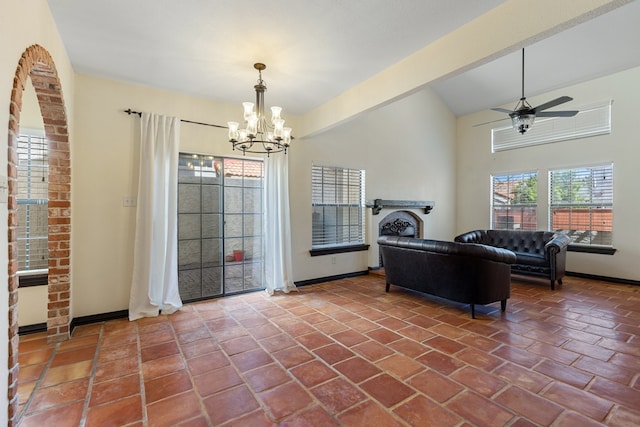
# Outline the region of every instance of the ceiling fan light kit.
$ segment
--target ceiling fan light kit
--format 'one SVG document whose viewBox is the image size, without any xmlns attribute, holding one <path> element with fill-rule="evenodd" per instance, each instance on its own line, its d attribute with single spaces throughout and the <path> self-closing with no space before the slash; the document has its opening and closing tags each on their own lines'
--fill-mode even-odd
<svg viewBox="0 0 640 427">
<path fill-rule="evenodd" d="M 526 133 L 533 125 L 536 117 L 570 117 L 575 116 L 578 112 L 577 110 L 559 111 L 542 111 L 570 101 L 574 98 L 565 95 L 542 104 L 536 107 L 532 107 L 526 100 L 524 93 L 524 47 L 522 50 L 522 96 L 513 111 L 502 108 L 492 108 L 492 110 L 500 112 L 507 113 L 511 119 L 513 128 L 518 132 L 522 134 Z"/>
<path fill-rule="evenodd" d="M 512 125 L 515 130 L 522 134 L 523 134 L 532 127 L 535 120 L 535 114 L 519 113 L 521 114 L 511 114 Z"/>
</svg>

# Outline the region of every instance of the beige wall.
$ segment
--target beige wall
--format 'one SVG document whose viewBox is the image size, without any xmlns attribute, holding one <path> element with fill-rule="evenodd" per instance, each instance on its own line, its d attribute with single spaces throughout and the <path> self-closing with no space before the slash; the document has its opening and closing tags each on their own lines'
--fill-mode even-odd
<svg viewBox="0 0 640 427">
<path fill-rule="evenodd" d="M 35 90 L 30 78 L 29 83 L 23 93 L 22 108 L 20 118 L 20 127 L 22 128 L 39 130 L 44 131 L 44 125 Z"/>
<path fill-rule="evenodd" d="M 47 319 L 47 311 L 48 297 L 47 286 L 35 286 L 33 287 L 25 287 L 19 289 L 19 304 L 18 308 L 19 322 L 19 326 L 25 326 L 46 323 Z"/>
<path fill-rule="evenodd" d="M 531 98 L 529 102 L 535 105 L 562 95 L 569 95 L 575 99 L 571 103 L 563 104 L 562 109 L 570 109 L 600 101 L 612 99 L 612 134 L 501 152 L 492 154 L 490 147 L 490 125 L 477 127 L 472 125 L 496 119 L 499 113 L 485 111 L 459 118 L 458 123 L 457 233 L 479 228 L 488 228 L 490 211 L 490 175 L 497 173 L 537 170 L 539 178 L 539 227 L 544 228 L 548 222 L 547 203 L 548 169 L 614 162 L 614 225 L 613 243 L 617 251 L 614 256 L 570 252 L 567 257 L 567 269 L 574 272 L 640 281 L 640 272 L 636 265 L 640 255 L 640 228 L 637 221 L 640 216 L 637 172 L 640 149 L 638 138 L 636 113 L 640 108 L 640 67 Z"/>
<path fill-rule="evenodd" d="M 135 208 L 122 206 L 124 196 L 137 197 L 139 153 L 139 117 L 123 113 L 125 109 L 163 114 L 193 121 L 224 125 L 229 120 L 240 119 L 242 112 L 241 104 L 223 104 L 205 99 L 83 75 L 76 75 L 76 135 L 73 156 L 73 228 L 74 232 L 72 269 L 74 290 L 73 301 L 74 317 L 78 317 L 127 309 L 133 263 L 133 247 L 135 228 Z M 181 151 L 209 154 L 241 156 L 240 152 L 231 150 L 226 129 L 181 123 Z M 288 124 L 296 125 L 295 117 L 285 115 Z M 252 89 L 249 81 L 247 87 L 247 99 L 251 99 Z"/>
<path fill-rule="evenodd" d="M 22 1 L 0 0 L 0 32 L 0 89 L 0 117 L 5 127 L 8 123 L 9 113 L 9 102 L 13 85 L 13 78 L 21 55 L 30 45 L 40 44 L 52 55 L 60 77 L 70 124 L 70 136 L 73 143 L 72 125 L 73 107 L 73 74 L 71 66 L 52 19 L 46 0 L 26 0 Z M 0 331 L 6 334 L 8 328 L 7 313 L 8 303 L 7 268 L 0 268 L 0 282 L 5 285 L 0 287 Z M 0 390 L 7 390 L 7 372 L 8 358 L 6 340 L 0 347 Z M 7 203 L 0 203 L 0 242 L 7 242 Z M 7 165 L 7 134 L 5 129 L 0 144 L 0 165 Z M 7 420 L 7 410 L 6 393 L 2 393 L 4 397 L 0 401 L 0 420 Z M 7 247 L 6 243 L 0 245 L 0 259 L 8 259 Z"/>
<path fill-rule="evenodd" d="M 137 195 L 137 179 L 139 118 L 122 113 L 128 106 L 139 111 L 151 111 L 197 121 L 224 124 L 227 120 L 240 114 L 240 105 L 225 105 L 184 95 L 77 74 L 76 83 L 76 142 L 74 146 L 73 167 L 74 244 L 73 249 L 74 317 L 121 310 L 128 308 L 135 225 L 135 208 L 123 207 L 122 197 Z M 450 239 L 454 234 L 455 200 L 455 118 L 433 92 L 427 89 L 309 139 L 295 139 L 289 155 L 294 259 L 294 277 L 296 281 L 366 270 L 369 263 L 367 252 L 338 254 L 334 265 L 329 257 L 310 257 L 311 221 L 310 198 L 310 170 L 313 163 L 363 168 L 367 173 L 367 198 L 436 200 L 436 207 L 429 216 L 422 214 L 425 224 L 425 237 Z M 230 150 L 225 130 L 182 123 L 181 150 L 220 155 L 238 155 Z M 367 242 L 375 244 L 375 237 Z"/>
<path fill-rule="evenodd" d="M 429 215 L 419 214 L 425 223 L 425 237 L 437 239 L 452 239 L 454 231 L 455 199 L 455 117 L 430 89 L 424 89 L 406 98 L 362 115 L 328 131 L 305 139 L 291 150 L 289 162 L 292 221 L 292 240 L 294 263 L 294 278 L 298 281 L 366 270 L 375 266 L 366 252 L 357 252 L 324 256 L 310 257 L 311 239 L 311 164 L 347 167 L 366 170 L 366 199 L 383 199 L 435 201 L 437 206 Z M 377 227 L 375 233 L 368 233 L 367 243 L 375 247 L 377 236 Z M 369 210 L 368 221 L 373 221 Z"/>
</svg>

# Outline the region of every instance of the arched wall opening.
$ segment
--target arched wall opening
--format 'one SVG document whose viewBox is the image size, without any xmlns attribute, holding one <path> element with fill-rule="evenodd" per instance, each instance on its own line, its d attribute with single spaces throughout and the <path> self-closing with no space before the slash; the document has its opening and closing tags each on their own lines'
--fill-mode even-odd
<svg viewBox="0 0 640 427">
<path fill-rule="evenodd" d="M 53 59 L 47 50 L 38 45 L 32 45 L 25 50 L 19 61 L 14 78 L 10 102 L 8 132 L 8 162 L 7 166 L 8 186 L 8 276 L 9 301 L 8 314 L 9 320 L 8 377 L 9 423 L 15 425 L 18 415 L 18 321 L 18 279 L 17 230 L 18 223 L 17 200 L 17 139 L 19 134 L 23 92 L 30 78 L 36 93 L 49 146 L 48 205 L 48 276 L 47 339 L 50 344 L 66 340 L 70 337 L 71 315 L 70 311 L 71 289 L 70 266 L 71 244 L 71 164 L 67 118 L 61 85 Z"/>
</svg>

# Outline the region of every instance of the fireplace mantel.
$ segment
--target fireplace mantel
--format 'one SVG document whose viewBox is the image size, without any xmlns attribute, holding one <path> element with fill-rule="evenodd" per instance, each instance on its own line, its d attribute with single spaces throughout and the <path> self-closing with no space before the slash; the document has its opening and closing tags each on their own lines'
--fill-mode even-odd
<svg viewBox="0 0 640 427">
<path fill-rule="evenodd" d="M 435 205 L 435 201 L 423 201 L 401 200 L 390 200 L 376 199 L 372 201 L 367 199 L 366 203 L 366 207 L 372 208 L 372 214 L 377 215 L 384 208 L 411 208 L 415 209 L 417 208 L 424 209 L 424 214 L 429 214 Z"/>
</svg>

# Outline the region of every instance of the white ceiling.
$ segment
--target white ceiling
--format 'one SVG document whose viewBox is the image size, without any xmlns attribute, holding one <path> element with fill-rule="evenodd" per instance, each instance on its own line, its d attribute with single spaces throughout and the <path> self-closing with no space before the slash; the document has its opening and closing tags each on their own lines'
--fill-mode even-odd
<svg viewBox="0 0 640 427">
<path fill-rule="evenodd" d="M 640 1 L 636 1 L 531 45 L 525 47 L 525 95 L 529 97 L 635 67 L 640 65 Z M 489 63 L 459 75 L 431 85 L 455 114 L 459 116 L 510 103 L 513 108 L 521 96 L 522 62 L 521 51 L 519 50 Z M 562 94 L 571 96 L 570 92 Z"/>
<path fill-rule="evenodd" d="M 504 0 L 272 0 L 268 1 L 250 0 L 51 0 L 48 4 L 76 72 L 181 92 L 228 102 L 252 101 L 257 73 L 253 68 L 254 61 L 267 64 L 263 77 L 269 89 L 266 96 L 267 105 L 284 105 L 285 113 L 304 114 L 500 4 Z M 631 3 L 526 48 L 525 95 L 530 96 L 640 65 L 640 0 Z M 477 68 L 431 85 L 456 115 L 463 115 L 520 99 L 521 58 L 518 51 Z"/>
</svg>

